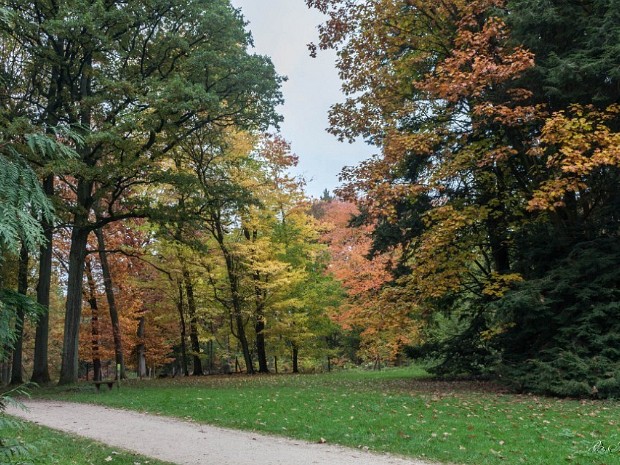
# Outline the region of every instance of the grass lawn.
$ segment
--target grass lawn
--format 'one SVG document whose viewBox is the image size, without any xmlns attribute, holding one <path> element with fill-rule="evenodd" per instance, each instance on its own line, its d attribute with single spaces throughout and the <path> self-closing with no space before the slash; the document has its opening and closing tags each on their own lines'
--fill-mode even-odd
<svg viewBox="0 0 620 465">
<path fill-rule="evenodd" d="M 125 382 L 119 390 L 95 392 L 93 386 L 79 385 L 70 389 L 54 388 L 33 393 L 37 395 L 71 401 L 95 403 L 184 418 L 221 426 L 258 431 L 315 441 L 324 439 L 328 442 L 456 464 L 528 464 L 546 465 L 563 464 L 620 465 L 620 402 L 562 400 L 529 396 L 507 395 L 487 384 L 460 382 L 438 382 L 425 379 L 421 369 L 390 369 L 381 372 L 353 371 L 316 375 L 292 375 L 208 377 Z"/>
<path fill-rule="evenodd" d="M 41 465 L 101 465 L 105 464 L 118 465 L 166 465 L 166 463 L 134 454 L 123 450 L 103 445 L 92 441 L 61 433 L 26 422 L 15 422 L 20 427 L 8 427 L 0 428 L 0 441 L 7 445 L 28 445 L 28 455 L 10 458 L 0 453 L 0 465 L 20 465 L 24 464 Z"/>
</svg>

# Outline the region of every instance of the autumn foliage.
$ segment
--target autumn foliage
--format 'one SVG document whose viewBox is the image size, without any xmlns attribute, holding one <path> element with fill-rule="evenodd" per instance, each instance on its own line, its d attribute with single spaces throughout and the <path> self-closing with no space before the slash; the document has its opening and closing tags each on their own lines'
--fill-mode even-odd
<svg viewBox="0 0 620 465">
<path fill-rule="evenodd" d="M 609 62 L 581 38 L 580 31 L 595 30 L 614 13 L 601 5 L 595 17 L 578 14 L 579 22 L 573 31 L 563 30 L 564 43 L 554 42 L 545 29 L 566 17 L 553 17 L 552 7 L 534 1 L 539 17 L 528 16 L 526 3 L 497 0 L 431 2 L 392 0 L 365 2 L 308 0 L 308 4 L 328 15 L 317 48 L 336 48 L 346 101 L 331 107 L 331 131 L 343 139 L 363 138 L 381 148 L 378 156 L 343 171 L 340 196 L 358 206 L 367 225 L 373 229 L 373 244 L 366 249 L 396 254 L 398 265 L 394 276 L 373 290 L 373 305 L 396 317 L 404 325 L 412 321 L 425 322 L 408 340 L 418 354 L 433 354 L 438 372 L 485 374 L 502 371 L 511 376 L 533 367 L 524 357 L 526 340 L 536 348 L 544 345 L 536 336 L 535 305 L 530 320 L 515 313 L 520 290 L 546 275 L 556 281 L 566 275 L 552 270 L 586 244 L 617 235 L 618 178 L 618 115 L 616 105 L 600 106 L 604 94 L 596 94 L 596 102 L 584 104 L 582 97 L 561 107 L 553 89 L 568 85 L 558 63 L 573 61 L 586 74 L 587 63 L 596 63 L 600 71 L 609 66 L 608 80 L 616 79 Z M 530 373 L 538 373 L 527 386 L 546 392 L 568 392 L 568 386 L 548 382 L 550 365 L 540 364 Z M 602 371 L 575 378 L 580 385 L 608 383 Z M 578 324 L 565 318 L 561 308 L 555 308 L 558 333 Z M 524 26 L 529 20 L 545 42 L 536 41 Z M 554 339 L 559 350 L 573 353 L 566 340 Z M 606 361 L 608 370 L 620 361 L 616 354 Z M 591 344 L 579 357 L 596 354 Z M 572 35 L 574 50 L 567 46 L 565 35 Z"/>
</svg>

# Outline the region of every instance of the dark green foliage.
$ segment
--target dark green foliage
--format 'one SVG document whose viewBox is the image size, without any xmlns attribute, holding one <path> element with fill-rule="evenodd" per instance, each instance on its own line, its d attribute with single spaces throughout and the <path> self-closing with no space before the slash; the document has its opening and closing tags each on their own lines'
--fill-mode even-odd
<svg viewBox="0 0 620 465">
<path fill-rule="evenodd" d="M 617 102 L 620 97 L 620 2 L 616 0 L 589 0 L 585 1 L 565 0 L 515 0 L 508 3 L 510 13 L 507 17 L 515 43 L 523 44 L 536 55 L 536 66 L 526 77 L 524 85 L 534 92 L 536 100 L 550 105 L 554 111 L 575 103 L 586 104 L 593 103 L 601 107 Z"/>
<path fill-rule="evenodd" d="M 31 321 L 36 321 L 37 317 L 46 310 L 28 297 L 14 291 L 7 289 L 0 289 L 0 360 L 4 355 L 6 350 L 12 348 L 15 341 L 15 322 L 16 316 L 19 312 Z"/>
<path fill-rule="evenodd" d="M 620 276 L 620 243 L 615 236 L 578 244 L 565 259 L 557 261 L 552 269 L 539 278 L 527 281 L 496 304 L 501 319 L 508 323 L 509 329 L 498 338 L 503 350 L 503 374 L 519 388 L 547 394 L 567 396 L 587 396 L 592 394 L 604 397 L 620 397 Z"/>
<path fill-rule="evenodd" d="M 51 203 L 42 190 L 36 173 L 28 163 L 29 160 L 35 160 L 39 163 L 56 159 L 67 159 L 75 156 L 75 152 L 52 137 L 36 133 L 28 134 L 18 133 L 24 128 L 17 124 L 9 124 L 0 129 L 0 264 L 4 250 L 18 251 L 22 240 L 30 252 L 35 251 L 43 242 L 43 232 L 40 224 L 41 218 L 51 222 L 53 218 L 53 209 Z"/>
<path fill-rule="evenodd" d="M 464 330 L 441 342 L 427 347 L 430 358 L 428 371 L 441 377 L 454 378 L 488 378 L 496 367 L 498 356 L 497 351 L 492 348 L 490 343 L 481 337 L 483 330 L 486 326 L 481 314 L 469 321 L 465 320 L 462 325 Z"/>
<path fill-rule="evenodd" d="M 478 301 L 474 304 L 466 299 L 449 301 L 445 301 L 437 304 L 442 310 L 428 315 L 423 337 L 423 344 L 407 347 L 405 352 L 407 356 L 417 360 L 424 360 L 427 371 L 442 378 L 456 379 L 461 378 L 490 378 L 496 370 L 500 355 L 496 341 L 485 336 L 494 323 L 493 319 L 482 302 Z"/>
</svg>

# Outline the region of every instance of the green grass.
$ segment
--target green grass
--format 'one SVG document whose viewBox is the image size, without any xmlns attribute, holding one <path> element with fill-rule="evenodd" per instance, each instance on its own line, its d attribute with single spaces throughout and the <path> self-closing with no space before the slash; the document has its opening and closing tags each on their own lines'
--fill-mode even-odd
<svg viewBox="0 0 620 465">
<path fill-rule="evenodd" d="M 15 422 L 20 427 L 6 427 L 0 428 L 0 440 L 11 445 L 18 444 L 27 447 L 29 452 L 25 456 L 15 457 L 8 459 L 0 454 L 0 465 L 20 465 L 24 464 L 41 465 L 101 465 L 105 464 L 116 465 L 165 465 L 167 463 L 143 457 L 124 450 L 107 446 L 71 435 L 64 434 L 26 422 Z"/>
<path fill-rule="evenodd" d="M 328 442 L 450 463 L 471 464 L 519 464 L 540 465 L 565 464 L 620 465 L 620 403 L 613 401 L 579 401 L 508 395 L 484 383 L 436 382 L 426 379 L 422 370 L 411 368 L 375 372 L 353 371 L 320 375 L 242 376 L 187 378 L 174 380 L 134 381 L 123 384 L 119 391 L 95 393 L 92 387 L 83 386 L 67 390 L 58 388 L 34 394 L 73 401 L 94 403 L 184 418 L 226 427 L 258 431 L 315 441 L 324 439 Z"/>
</svg>

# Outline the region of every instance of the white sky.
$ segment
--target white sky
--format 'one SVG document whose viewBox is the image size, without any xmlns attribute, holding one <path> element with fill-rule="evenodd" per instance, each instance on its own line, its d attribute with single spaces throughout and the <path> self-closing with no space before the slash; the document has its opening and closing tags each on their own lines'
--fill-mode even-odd
<svg viewBox="0 0 620 465">
<path fill-rule="evenodd" d="M 307 193 L 314 197 L 319 197 L 325 188 L 331 191 L 338 185 L 338 175 L 343 166 L 355 165 L 362 160 L 368 158 L 375 150 L 361 142 L 353 144 L 341 143 L 325 130 L 328 126 L 328 111 L 331 104 L 345 100 L 340 90 L 340 83 L 335 66 L 335 56 L 333 52 L 319 51 L 318 57 L 313 59 L 309 55 L 307 44 L 318 40 L 317 26 L 324 19 L 321 14 L 306 7 L 304 0 L 231 0 L 234 7 L 240 7 L 254 38 L 255 53 L 270 56 L 279 74 L 287 76 L 289 80 L 282 85 L 285 103 L 278 111 L 285 117 L 280 129 L 283 137 L 291 143 L 293 151 L 299 156 L 299 165 L 296 173 L 304 176 L 308 182 Z"/>
</svg>

